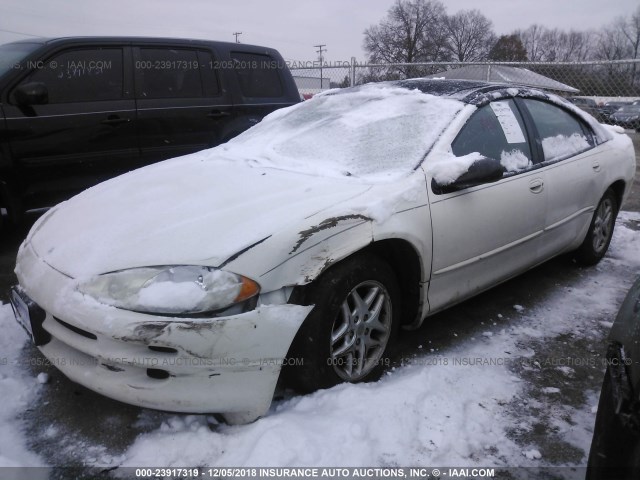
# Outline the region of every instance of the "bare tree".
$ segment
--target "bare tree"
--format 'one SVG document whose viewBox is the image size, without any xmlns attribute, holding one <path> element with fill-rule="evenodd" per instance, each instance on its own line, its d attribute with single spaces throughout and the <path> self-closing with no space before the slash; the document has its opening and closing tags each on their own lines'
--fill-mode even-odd
<svg viewBox="0 0 640 480">
<path fill-rule="evenodd" d="M 640 6 L 638 6 L 636 10 L 626 22 L 624 19 L 619 20 L 621 31 L 628 44 L 629 54 L 631 58 L 635 59 L 640 58 Z"/>
<path fill-rule="evenodd" d="M 604 60 L 619 60 L 625 58 L 627 54 L 627 49 L 626 40 L 620 29 L 613 25 L 602 29 L 598 32 L 598 37 L 596 51 L 596 58 Z"/>
<path fill-rule="evenodd" d="M 461 11 L 445 18 L 445 26 L 447 34 L 447 47 L 454 59 L 460 62 L 471 61 L 477 61 L 486 59 L 490 49 L 495 41 L 495 35 L 492 28 L 492 22 L 479 11 L 474 9 L 474 10 Z"/>
<path fill-rule="evenodd" d="M 446 46 L 446 31 L 444 27 L 446 13 L 443 4 L 436 0 L 396 0 L 395 4 L 388 10 L 387 17 L 378 24 L 365 29 L 364 49 L 368 54 L 369 61 L 373 63 L 411 63 L 446 60 L 448 52 Z M 400 73 L 407 76 L 411 74 L 411 69 L 400 67 Z"/>
<path fill-rule="evenodd" d="M 526 55 L 530 61 L 541 61 L 544 54 L 541 45 L 541 38 L 544 30 L 543 26 L 536 24 L 529 26 L 526 30 L 518 30 L 514 33 L 519 36 L 520 40 L 526 51 Z"/>
<path fill-rule="evenodd" d="M 556 29 L 549 29 L 543 26 L 535 24 L 524 30 L 519 30 L 515 32 L 520 38 L 526 50 L 529 60 L 536 61 L 556 62 L 560 61 L 565 62 L 589 60 L 593 55 L 594 43 L 594 36 L 593 32 L 587 31 L 567 31 Z"/>
</svg>

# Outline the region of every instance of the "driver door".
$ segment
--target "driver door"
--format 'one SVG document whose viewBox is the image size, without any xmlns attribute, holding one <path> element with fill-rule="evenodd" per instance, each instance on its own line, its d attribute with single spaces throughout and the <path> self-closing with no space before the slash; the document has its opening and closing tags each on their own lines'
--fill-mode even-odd
<svg viewBox="0 0 640 480">
<path fill-rule="evenodd" d="M 433 250 L 431 279 L 428 292 L 430 311 L 436 311 L 458 302 L 522 272 L 540 261 L 539 254 L 540 241 L 544 227 L 546 204 L 545 178 L 542 172 L 533 168 L 531 147 L 521 115 L 513 100 L 499 100 L 480 108 L 471 116 L 452 143 L 451 148 L 454 156 L 462 156 L 475 152 L 498 161 L 506 168 L 501 180 L 450 193 L 436 194 L 431 184 L 429 190 L 432 222 Z M 432 179 L 427 175 L 427 181 L 431 183 Z"/>
</svg>

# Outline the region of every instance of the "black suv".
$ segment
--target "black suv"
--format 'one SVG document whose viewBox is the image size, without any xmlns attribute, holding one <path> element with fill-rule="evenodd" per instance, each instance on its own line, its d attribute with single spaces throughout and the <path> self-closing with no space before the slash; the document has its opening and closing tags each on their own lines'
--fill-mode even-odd
<svg viewBox="0 0 640 480">
<path fill-rule="evenodd" d="M 178 39 L 102 37 L 75 37 L 24 41 L 0 45 L 0 207 L 6 210 L 12 220 L 17 221 L 24 211 L 49 207 L 92 185 L 130 170 L 161 160 L 186 154 L 223 143 L 257 123 L 271 111 L 300 102 L 300 97 L 293 79 L 280 54 L 269 48 L 231 43 Z"/>
</svg>

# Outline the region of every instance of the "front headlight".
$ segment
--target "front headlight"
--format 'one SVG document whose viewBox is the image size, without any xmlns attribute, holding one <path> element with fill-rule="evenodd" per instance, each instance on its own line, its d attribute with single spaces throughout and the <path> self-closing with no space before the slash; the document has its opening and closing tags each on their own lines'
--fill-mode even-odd
<svg viewBox="0 0 640 480">
<path fill-rule="evenodd" d="M 100 302 L 119 308 L 140 312 L 160 314 L 197 314 L 221 310 L 249 299 L 258 294 L 260 289 L 259 285 L 251 279 L 232 273 L 210 267 L 192 266 L 162 266 L 131 269 L 100 275 L 78 286 L 78 290 L 93 297 Z"/>
</svg>

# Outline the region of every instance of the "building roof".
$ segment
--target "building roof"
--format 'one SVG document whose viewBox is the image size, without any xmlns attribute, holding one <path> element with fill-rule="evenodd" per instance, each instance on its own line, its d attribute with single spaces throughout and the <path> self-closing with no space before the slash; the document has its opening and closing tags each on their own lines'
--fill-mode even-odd
<svg viewBox="0 0 640 480">
<path fill-rule="evenodd" d="M 502 65 L 497 65 L 485 64 L 483 65 L 472 65 L 454 69 L 434 74 L 433 77 L 438 78 L 492 82 L 507 83 L 556 91 L 575 93 L 580 91 L 575 88 L 534 72 L 525 68 Z"/>
</svg>

